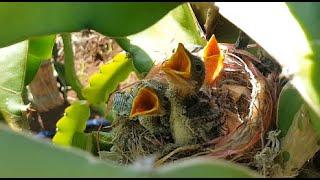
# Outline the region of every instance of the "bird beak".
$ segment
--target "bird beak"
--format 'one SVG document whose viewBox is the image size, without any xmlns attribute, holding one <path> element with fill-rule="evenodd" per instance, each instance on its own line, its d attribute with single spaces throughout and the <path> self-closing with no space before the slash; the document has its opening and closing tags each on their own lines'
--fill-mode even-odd
<svg viewBox="0 0 320 180">
<path fill-rule="evenodd" d="M 172 55 L 170 59 L 166 61 L 162 64 L 161 69 L 167 74 L 169 79 L 175 83 L 179 84 L 184 83 L 185 85 L 189 85 L 186 81 L 191 79 L 191 61 L 186 51 L 188 51 L 184 48 L 183 44 L 179 43 L 178 47 L 175 53 Z"/>
<path fill-rule="evenodd" d="M 142 87 L 138 92 L 136 96 L 133 100 L 133 103 L 130 115 L 130 118 L 133 118 L 139 115 L 156 115 L 163 114 L 163 109 L 161 108 L 159 99 L 155 91 L 149 88 L 145 87 Z"/>
<path fill-rule="evenodd" d="M 220 73 L 223 67 L 223 62 L 224 58 L 220 51 L 220 49 L 218 45 L 218 43 L 214 35 L 212 35 L 210 39 L 204 49 L 204 54 L 205 74 L 205 84 L 210 84 L 214 82 L 214 81 Z"/>
</svg>

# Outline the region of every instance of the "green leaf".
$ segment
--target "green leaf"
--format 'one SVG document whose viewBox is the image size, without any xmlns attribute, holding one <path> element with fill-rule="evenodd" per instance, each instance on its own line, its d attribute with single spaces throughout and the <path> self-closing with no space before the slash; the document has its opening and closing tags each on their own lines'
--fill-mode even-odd
<svg viewBox="0 0 320 180">
<path fill-rule="evenodd" d="M 52 56 L 52 50 L 53 48 L 56 35 L 50 35 L 48 36 L 34 37 L 29 40 L 29 46 L 28 53 L 33 56 L 38 58 L 39 59 L 50 59 Z"/>
<path fill-rule="evenodd" d="M 318 3 L 289 3 L 289 8 L 285 2 L 279 3 L 227 3 L 219 2 L 215 4 L 219 7 L 219 12 L 225 17 L 240 28 L 254 40 L 258 43 L 282 65 L 284 74 L 288 76 L 293 75 L 292 84 L 296 87 L 303 98 L 319 117 L 320 115 L 320 82 L 317 77 L 320 73 L 319 48 L 319 29 L 318 22 L 320 7 Z"/>
<path fill-rule="evenodd" d="M 91 134 L 94 140 L 98 141 L 100 149 L 106 150 L 110 150 L 111 146 L 112 148 L 113 143 L 112 141 L 114 137 L 114 134 L 110 132 L 97 131 L 93 131 Z"/>
<path fill-rule="evenodd" d="M 184 35 L 187 40 L 183 40 L 185 41 L 199 45 L 206 45 L 206 41 L 205 41 L 203 32 L 195 16 L 189 3 L 185 3 L 185 4 L 179 6 L 170 12 L 169 14 L 179 25 Z"/>
<path fill-rule="evenodd" d="M 22 93 L 24 86 L 24 80 L 26 68 L 27 60 L 28 45 L 28 41 L 24 41 L 19 43 L 0 49 L 0 68 L 2 72 L 2 75 L 0 79 L 0 110 L 4 118 L 10 127 L 17 130 L 28 129 L 29 127 L 28 122 L 23 118 L 22 114 L 22 110 L 27 108 L 23 103 L 22 97 Z"/>
<path fill-rule="evenodd" d="M 6 46 L 10 44 L 24 40 L 34 36 L 40 36 L 60 33 L 63 32 L 74 32 L 89 28 L 97 31 L 109 37 L 116 36 L 126 36 L 140 31 L 155 23 L 172 9 L 181 3 L 166 2 L 168 3 L 160 2 L 125 2 L 96 2 L 94 3 L 84 2 L 16 2 L 12 3 L 0 2 L 0 24 L 4 25 L 0 28 L 0 47 Z"/>
<path fill-rule="evenodd" d="M 82 90 L 83 94 L 86 99 L 91 103 L 95 105 L 106 102 L 108 100 L 110 93 L 111 93 L 116 90 L 117 87 L 119 83 L 127 78 L 129 74 L 133 71 L 132 62 L 131 58 L 128 57 L 126 53 L 122 52 L 118 54 L 113 58 L 113 59 L 106 64 L 100 67 L 100 72 L 92 75 L 89 80 L 89 86 L 88 86 Z"/>
<path fill-rule="evenodd" d="M 81 100 L 85 99 L 84 98 L 82 94 L 82 90 L 83 88 L 81 82 L 78 78 L 76 72 L 74 62 L 74 56 L 72 43 L 71 34 L 69 33 L 63 33 L 62 36 L 64 47 L 64 52 L 65 56 L 64 61 L 64 76 L 66 81 L 72 88 L 77 94 L 78 98 Z"/>
<path fill-rule="evenodd" d="M 56 125 L 57 129 L 57 133 L 55 135 L 52 139 L 53 143 L 61 145 L 68 146 L 74 145 L 77 146 L 77 144 L 74 144 L 73 141 L 74 135 L 77 133 L 83 133 L 86 127 L 86 122 L 88 119 L 90 115 L 90 110 L 88 105 L 86 101 L 77 101 L 67 108 L 65 109 L 65 113 L 63 117 L 58 121 Z M 78 145 L 81 143 L 79 141 Z"/>
<path fill-rule="evenodd" d="M 54 44 L 55 39 L 55 35 L 51 35 L 49 36 L 44 36 L 31 38 L 29 41 L 28 55 L 27 59 L 27 68 L 25 80 L 25 85 L 27 85 L 32 81 L 38 70 L 42 62 L 51 58 L 52 56 L 52 52 Z"/>
<path fill-rule="evenodd" d="M 77 147 L 84 150 L 89 152 L 93 152 L 96 146 L 96 144 L 93 144 L 93 137 L 91 133 L 75 132 L 72 139 L 72 146 Z"/>
<path fill-rule="evenodd" d="M 126 167 L 115 164 L 110 161 L 101 161 L 89 154 L 89 153 L 72 148 L 63 148 L 52 144 L 46 141 L 37 139 L 31 136 L 13 132 L 0 124 L 0 158 L 3 163 L 0 163 L 0 171 L 1 177 L 259 177 L 254 173 L 247 169 L 231 163 L 219 160 L 207 160 L 201 159 L 185 161 L 155 169 L 150 172 L 133 166 Z"/>
<path fill-rule="evenodd" d="M 305 58 L 304 60 L 300 61 L 300 69 L 297 80 L 294 83 L 299 90 L 302 95 L 309 105 L 315 112 L 320 118 L 320 83 L 319 79 L 320 69 L 320 33 L 320 23 L 318 20 L 320 16 L 320 4 L 315 2 L 305 2 L 303 3 L 287 3 L 290 10 L 302 28 L 308 40 L 308 45 L 312 48 L 312 53 L 304 52 Z"/>
<path fill-rule="evenodd" d="M 117 38 L 116 40 L 121 47 L 128 52 L 129 52 L 133 59 L 133 63 L 136 70 L 139 76 L 143 76 L 149 72 L 154 63 L 158 63 L 163 61 L 165 59 L 171 54 L 173 49 L 176 48 L 178 43 L 182 43 L 186 45 L 197 45 L 204 46 L 206 43 L 203 33 L 189 4 L 190 3 L 184 3 L 171 11 L 164 17 L 154 25 L 143 31 L 129 36 L 124 38 Z"/>
<path fill-rule="evenodd" d="M 274 177 L 291 177 L 296 176 L 301 169 L 320 149 L 319 142 L 320 138 L 319 133 L 319 129 L 315 130 L 312 122 L 320 122 L 320 119 L 316 117 L 316 119 L 311 115 L 312 109 L 309 108 L 307 104 L 303 102 L 299 108 L 294 115 L 292 122 L 285 136 L 281 140 L 280 144 L 282 144 L 280 148 L 282 152 L 279 154 L 278 163 L 280 163 L 282 168 L 275 171 Z"/>
<path fill-rule="evenodd" d="M 280 137 L 284 137 L 287 133 L 292 124 L 296 117 L 300 112 L 303 106 L 305 108 L 307 113 L 306 118 L 310 119 L 312 126 L 320 136 L 320 119 L 310 107 L 306 105 L 306 104 L 303 100 L 297 89 L 290 84 L 287 84 L 282 90 L 280 94 L 278 106 L 278 117 L 277 119 L 278 123 L 278 127 L 281 131 Z M 299 123 L 298 123 L 299 127 L 304 126 Z"/>
<path fill-rule="evenodd" d="M 159 169 L 158 170 L 153 177 L 172 178 L 193 178 L 197 177 L 206 178 L 210 177 L 219 178 L 217 177 L 224 178 L 243 178 L 248 177 L 246 178 L 260 177 L 258 174 L 242 166 L 223 160 L 214 159 L 210 160 L 202 158 L 197 158 L 199 159 L 195 159 L 184 161 L 177 163 L 173 163 L 165 166 Z"/>
<path fill-rule="evenodd" d="M 293 121 L 296 114 L 299 110 L 304 102 L 298 91 L 291 85 L 287 84 L 282 90 L 279 97 L 278 106 L 278 115 L 277 119 L 278 127 L 281 130 L 280 137 L 284 137 L 285 136 Z"/>
<path fill-rule="evenodd" d="M 1 177 L 137 177 L 141 172 L 135 172 L 128 168 L 119 166 L 116 164 L 100 161 L 86 152 L 73 148 L 63 148 L 52 144 L 43 140 L 36 139 L 33 137 L 22 134 L 15 133 L 9 130 L 0 124 L 0 158 L 2 163 L 0 163 L 0 171 Z"/>
<path fill-rule="evenodd" d="M 319 57 L 320 53 L 319 49 L 320 47 L 320 42 L 319 44 L 320 36 L 319 32 L 320 30 L 320 23 L 318 20 L 320 16 L 320 4 L 318 3 L 313 2 L 295 3 L 291 2 L 287 2 L 287 4 L 291 12 L 298 21 L 300 25 L 304 31 L 313 50 L 317 57 Z"/>
<path fill-rule="evenodd" d="M 309 107 L 308 110 L 311 122 L 311 123 L 313 127 L 316 131 L 319 137 L 320 137 L 320 119 L 315 112 L 314 110 Z"/>
</svg>

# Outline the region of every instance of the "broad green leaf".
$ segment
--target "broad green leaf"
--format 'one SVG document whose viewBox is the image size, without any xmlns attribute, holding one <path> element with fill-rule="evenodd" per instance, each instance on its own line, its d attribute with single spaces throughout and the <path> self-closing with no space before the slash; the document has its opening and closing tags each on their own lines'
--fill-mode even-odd
<svg viewBox="0 0 320 180">
<path fill-rule="evenodd" d="M 120 52 L 122 53 L 117 54 L 113 59 L 106 64 L 100 67 L 100 72 L 92 75 L 89 80 L 89 86 L 88 86 L 82 90 L 83 94 L 87 100 L 91 103 L 95 105 L 106 102 L 108 100 L 110 93 L 111 93 L 116 90 L 117 87 L 119 83 L 127 78 L 129 74 L 133 71 L 132 63 L 132 59 L 124 52 Z"/>
<path fill-rule="evenodd" d="M 289 129 L 296 114 L 299 110 L 304 102 L 298 91 L 291 85 L 287 84 L 281 91 L 278 103 L 278 115 L 277 120 L 278 128 L 281 130 L 280 137 L 284 137 L 287 133 L 288 129 Z"/>
<path fill-rule="evenodd" d="M 314 111 L 308 106 L 306 104 L 296 88 L 289 83 L 289 84 L 285 85 L 280 94 L 278 105 L 278 116 L 277 121 L 278 127 L 281 131 L 280 137 L 284 137 L 287 133 L 291 125 L 295 118 L 300 112 L 302 107 L 305 106 L 306 112 L 308 113 L 307 118 L 310 119 L 312 126 L 317 132 L 320 136 L 320 118 L 318 118 Z"/>
<path fill-rule="evenodd" d="M 297 80 L 293 82 L 302 95 L 320 118 L 320 83 L 319 79 L 320 69 L 320 25 L 319 19 L 320 15 L 320 4 L 316 2 L 305 2 L 303 3 L 287 3 L 290 10 L 302 28 L 308 40 L 308 43 L 312 50 L 312 53 L 305 52 L 305 60 L 301 61 L 299 65 L 300 69 Z"/>
<path fill-rule="evenodd" d="M 86 122 L 88 119 L 90 115 L 90 110 L 88 105 L 86 101 L 77 101 L 67 108 L 65 109 L 65 113 L 63 117 L 59 119 L 56 125 L 57 129 L 57 132 L 53 138 L 52 141 L 56 144 L 67 146 L 69 146 L 74 145 L 73 141 L 74 137 L 75 134 L 79 133 L 83 133 L 86 127 Z"/>
<path fill-rule="evenodd" d="M 51 57 L 54 39 L 55 36 L 51 36 L 34 38 L 28 41 L 25 41 L 6 47 L 0 49 L 0 69 L 4 72 L 0 80 L 0 109 L 7 122 L 11 127 L 16 129 L 27 128 L 29 127 L 28 122 L 24 119 L 22 113 L 26 110 L 26 106 L 23 103 L 22 96 L 22 92 L 25 85 L 31 82 L 37 71 L 42 61 Z"/>
<path fill-rule="evenodd" d="M 318 21 L 320 16 L 320 4 L 316 2 L 309 2 L 299 3 L 287 2 L 287 4 L 290 10 L 294 16 L 298 21 L 305 33 L 312 48 L 315 55 L 319 58 L 320 54 L 319 47 L 320 49 L 320 42 L 319 44 L 320 36 L 319 32 L 320 30 L 320 21 Z"/>
<path fill-rule="evenodd" d="M 205 159 L 189 160 L 173 164 L 149 171 L 146 171 L 147 167 L 132 166 L 126 167 L 118 165 L 108 161 L 101 161 L 86 152 L 80 151 L 74 148 L 64 148 L 56 146 L 43 140 L 36 139 L 33 137 L 18 133 L 13 132 L 0 124 L 0 158 L 2 163 L 0 163 L 0 171 L 1 177 L 258 177 L 255 173 L 232 163 L 218 160 L 203 160 Z"/>
<path fill-rule="evenodd" d="M 25 85 L 29 84 L 33 79 L 37 72 L 42 62 L 51 58 L 55 39 L 55 35 L 51 35 L 49 36 L 35 37 L 30 39 L 29 42 L 28 54 L 27 59 L 27 67 L 25 81 Z"/>
<path fill-rule="evenodd" d="M 219 12 L 225 17 L 240 28 L 254 40 L 258 43 L 282 65 L 284 74 L 288 76 L 293 75 L 292 82 L 304 99 L 315 112 L 320 117 L 320 82 L 317 75 L 320 73 L 319 48 L 319 29 L 318 22 L 320 7 L 318 3 L 289 3 L 289 8 L 285 2 L 259 3 L 227 3 L 219 2 L 215 4 L 220 8 Z"/>
<path fill-rule="evenodd" d="M 159 169 L 158 170 L 153 177 L 171 178 L 193 178 L 197 177 L 206 178 L 210 177 L 219 178 L 217 177 L 224 178 L 248 178 L 261 177 L 257 173 L 242 166 L 223 160 L 214 159 L 210 160 L 206 158 L 199 158 L 170 164 Z"/>
<path fill-rule="evenodd" d="M 278 109 L 278 127 L 281 131 L 280 138 L 281 136 L 281 150 L 279 162 L 284 169 L 279 169 L 275 172 L 275 176 L 280 177 L 296 176 L 297 173 L 308 160 L 313 157 L 316 152 L 320 149 L 319 143 L 320 137 L 320 120 L 314 112 L 303 100 L 303 99 L 295 87 L 294 88 L 289 82 L 282 90 L 279 100 Z"/>
<path fill-rule="evenodd" d="M 0 48 L 0 68 L 2 72 L 2 75 L 0 79 L 0 110 L 4 118 L 10 127 L 17 130 L 28 129 L 29 126 L 27 120 L 23 118 L 22 111 L 26 109 L 26 107 L 23 103 L 22 97 L 22 93 L 24 86 L 25 73 L 26 69 L 27 59 L 28 45 L 28 41 L 24 41 L 7 47 Z"/>
<path fill-rule="evenodd" d="M 306 163 L 309 160 L 320 150 L 319 141 L 320 140 L 319 131 L 315 131 L 314 127 L 311 122 L 320 122 L 320 119 L 311 115 L 312 111 L 307 104 L 303 102 L 298 109 L 294 115 L 291 125 L 287 131 L 286 136 L 281 139 L 281 150 L 280 157 L 278 160 L 282 168 L 275 169 L 275 177 L 292 177 L 296 176 L 301 169 Z M 296 94 L 299 95 L 297 91 L 296 90 Z"/>
<path fill-rule="evenodd" d="M 0 31 L 0 47 L 6 46 L 29 38 L 29 37 L 55 34 L 63 32 L 74 32 L 89 28 L 97 31 L 107 36 L 112 37 L 126 36 L 140 31 L 155 23 L 172 9 L 181 3 L 165 2 L 134 2 L 97 2 L 93 3 L 85 2 L 16 2 L 11 3 L 0 2 L 0 24 L 2 25 Z"/>
<path fill-rule="evenodd" d="M 128 52 L 129 52 L 133 59 L 133 63 L 138 75 L 143 76 L 148 73 L 153 64 L 161 62 L 171 55 L 174 48 L 176 48 L 178 43 L 182 43 L 187 46 L 192 45 L 204 46 L 206 43 L 203 33 L 189 4 L 185 3 L 177 7 L 171 11 L 164 17 L 154 25 L 141 32 L 134 34 L 124 38 L 117 38 L 116 40 L 121 47 Z"/>
<path fill-rule="evenodd" d="M 122 167 L 112 163 L 108 163 L 100 161 L 86 152 L 73 148 L 63 148 L 52 144 L 43 140 L 36 139 L 33 137 L 12 132 L 0 124 L 0 157 L 1 161 L 0 166 L 0 176 L 3 177 L 136 177 L 140 174 L 128 168 Z"/>
</svg>

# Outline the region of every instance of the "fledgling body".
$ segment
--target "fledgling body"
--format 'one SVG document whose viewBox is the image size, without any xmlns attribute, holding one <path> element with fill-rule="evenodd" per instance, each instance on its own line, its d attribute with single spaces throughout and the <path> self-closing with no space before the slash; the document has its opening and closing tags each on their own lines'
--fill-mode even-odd
<svg viewBox="0 0 320 180">
<path fill-rule="evenodd" d="M 205 142 L 207 140 L 212 136 L 212 130 L 217 127 L 217 120 L 220 114 L 211 107 L 209 103 L 208 97 L 200 96 L 201 92 L 199 90 L 203 84 L 205 77 L 205 65 L 201 59 L 193 55 L 187 50 L 186 50 L 182 44 L 179 44 L 178 48 L 171 58 L 162 64 L 162 69 L 165 73 L 169 84 L 167 95 L 171 103 L 170 124 L 174 140 L 177 145 L 185 145 Z"/>
</svg>

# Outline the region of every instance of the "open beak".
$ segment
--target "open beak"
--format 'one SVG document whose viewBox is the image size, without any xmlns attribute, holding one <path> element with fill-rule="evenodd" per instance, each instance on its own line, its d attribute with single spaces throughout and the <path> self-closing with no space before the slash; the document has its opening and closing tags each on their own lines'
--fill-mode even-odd
<svg viewBox="0 0 320 180">
<path fill-rule="evenodd" d="M 167 75 L 169 79 L 169 80 L 178 85 L 188 85 L 187 81 L 191 79 L 191 61 L 186 51 L 187 51 L 184 47 L 180 42 L 176 51 L 171 57 L 170 59 L 166 61 L 162 64 L 161 68 Z"/>
<path fill-rule="evenodd" d="M 223 68 L 223 62 L 224 58 L 220 51 L 220 49 L 218 45 L 218 43 L 214 35 L 212 35 L 209 41 L 204 49 L 204 54 L 205 74 L 205 84 L 212 84 L 217 77 L 220 73 Z"/>
<path fill-rule="evenodd" d="M 133 118 L 140 115 L 158 115 L 163 114 L 163 110 L 160 105 L 159 99 L 155 91 L 149 88 L 145 87 L 144 87 L 140 89 L 137 94 L 133 101 L 132 110 L 131 108 L 130 118 Z"/>
</svg>

